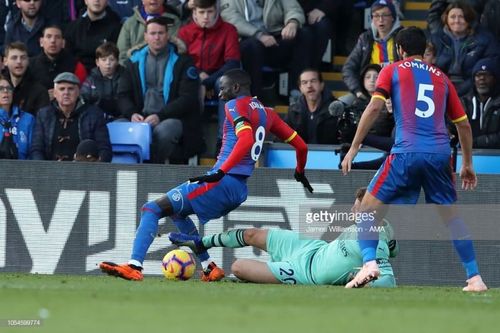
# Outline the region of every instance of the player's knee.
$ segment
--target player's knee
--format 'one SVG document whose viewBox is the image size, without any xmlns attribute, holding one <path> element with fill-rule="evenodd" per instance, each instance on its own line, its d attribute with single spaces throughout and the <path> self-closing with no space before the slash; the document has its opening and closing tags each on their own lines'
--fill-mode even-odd
<svg viewBox="0 0 500 333">
<path fill-rule="evenodd" d="M 259 235 L 260 230 L 256 228 L 252 228 L 250 229 L 246 229 L 244 233 L 244 240 L 246 244 L 251 245 L 255 244 L 255 242 L 257 238 Z"/>
<path fill-rule="evenodd" d="M 244 265 L 243 265 L 241 260 L 237 259 L 233 264 L 232 263 L 231 270 L 236 277 L 240 278 L 244 273 L 243 274 Z"/>
<path fill-rule="evenodd" d="M 150 201 L 146 203 L 141 207 L 141 212 L 142 214 L 146 214 L 150 213 L 158 216 L 159 218 L 164 217 L 163 211 L 162 210 L 158 204 L 154 201 Z"/>
</svg>

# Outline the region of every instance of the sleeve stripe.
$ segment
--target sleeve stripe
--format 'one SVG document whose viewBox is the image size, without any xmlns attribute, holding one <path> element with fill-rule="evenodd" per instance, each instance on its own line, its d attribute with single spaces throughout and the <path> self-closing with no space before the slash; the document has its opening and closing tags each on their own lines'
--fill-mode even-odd
<svg viewBox="0 0 500 333">
<path fill-rule="evenodd" d="M 384 96 L 378 94 L 374 94 L 373 96 L 372 94 L 372 99 L 378 98 L 379 99 L 383 100 L 385 103 L 386 99 Z"/>
<path fill-rule="evenodd" d="M 235 134 L 238 134 L 241 130 L 245 129 L 249 129 L 252 130 L 252 128 L 250 126 L 246 125 L 241 127 L 237 129 L 236 128 Z"/>
<path fill-rule="evenodd" d="M 467 115 L 463 115 L 463 116 L 458 118 L 454 120 L 451 121 L 454 123 L 456 123 L 464 120 L 467 119 Z"/>
<path fill-rule="evenodd" d="M 297 136 L 297 132 L 295 130 L 294 132 L 289 138 L 284 141 L 286 143 L 290 142 L 291 141 Z"/>
</svg>

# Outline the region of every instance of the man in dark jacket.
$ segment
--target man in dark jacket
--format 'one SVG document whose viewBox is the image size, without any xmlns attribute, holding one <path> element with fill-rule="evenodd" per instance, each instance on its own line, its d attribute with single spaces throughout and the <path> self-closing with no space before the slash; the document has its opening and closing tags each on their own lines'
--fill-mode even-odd
<svg viewBox="0 0 500 333">
<path fill-rule="evenodd" d="M 4 74 L 9 80 L 14 88 L 13 105 L 19 106 L 22 110 L 35 115 L 40 108 L 49 105 L 50 102 L 47 90 L 33 78 L 28 69 L 29 60 L 26 45 L 21 42 L 14 42 L 6 46 L 4 64 L 5 62 Z"/>
<path fill-rule="evenodd" d="M 120 19 L 117 14 L 108 7 L 107 0 L 101 0 L 97 1 L 86 1 L 87 9 L 83 15 L 75 21 L 69 24 L 65 33 L 66 48 L 76 56 L 84 65 L 89 73 L 95 66 L 95 51 L 98 46 L 107 41 L 116 42 L 121 28 L 121 24 Z"/>
<path fill-rule="evenodd" d="M 31 149 L 31 159 L 38 160 L 72 161 L 78 146 L 81 140 L 91 139 L 96 141 L 98 148 L 100 161 L 110 162 L 112 158 L 112 151 L 108 131 L 102 111 L 95 106 L 80 103 L 79 79 L 73 73 L 65 72 L 58 75 L 54 81 L 54 92 L 55 100 L 48 106 L 38 111 Z"/>
<path fill-rule="evenodd" d="M 4 44 L 5 46 L 12 42 L 20 41 L 27 45 L 29 56 L 34 56 L 40 53 L 41 49 L 39 42 L 43 30 L 50 22 L 40 11 L 42 4 L 42 0 L 34 1 L 26 1 L 16 0 L 16 6 L 20 9 L 7 24 Z"/>
<path fill-rule="evenodd" d="M 496 64 L 493 60 L 483 59 L 476 64 L 473 69 L 473 76 L 474 86 L 473 91 L 462 98 L 462 102 L 471 124 L 473 136 L 473 148 L 489 148 L 500 149 L 500 89 L 498 85 L 500 82 L 500 74 Z"/>
<path fill-rule="evenodd" d="M 57 75 L 63 72 L 73 72 L 78 78 L 82 84 L 87 76 L 87 71 L 81 62 L 77 60 L 73 54 L 64 49 L 64 42 L 62 30 L 57 26 L 52 25 L 45 28 L 40 39 L 40 43 L 44 51 L 30 60 L 30 71 L 34 78 L 46 88 L 52 101 L 53 97 L 53 81 Z"/>
<path fill-rule="evenodd" d="M 290 105 L 287 117 L 287 122 L 304 140 L 307 144 L 335 144 L 339 143 L 338 138 L 337 123 L 338 118 L 331 115 L 328 111 L 328 107 L 334 98 L 328 90 L 324 90 L 324 84 L 322 76 L 319 71 L 311 69 L 306 69 L 300 74 L 298 84 L 301 94 L 297 103 Z"/>
<path fill-rule="evenodd" d="M 204 146 L 200 124 L 200 100 L 199 96 L 200 86 L 198 72 L 189 56 L 176 53 L 174 45 L 169 43 L 168 26 L 172 21 L 168 18 L 160 16 L 147 21 L 144 37 L 147 45 L 133 53 L 131 58 L 126 61 L 126 69 L 119 83 L 118 94 L 119 107 L 123 116 L 134 122 L 147 122 L 153 127 L 153 160 L 160 163 L 175 160 L 185 160 L 203 151 Z"/>
</svg>

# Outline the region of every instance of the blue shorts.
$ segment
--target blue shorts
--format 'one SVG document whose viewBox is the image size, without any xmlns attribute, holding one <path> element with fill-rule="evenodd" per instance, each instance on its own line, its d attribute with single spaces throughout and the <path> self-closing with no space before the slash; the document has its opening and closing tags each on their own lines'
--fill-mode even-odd
<svg viewBox="0 0 500 333">
<path fill-rule="evenodd" d="M 174 188 L 166 193 L 172 205 L 174 214 L 180 216 L 187 216 L 194 213 L 198 216 L 200 223 L 204 224 L 210 220 L 219 218 L 227 214 L 242 204 L 247 199 L 247 186 L 246 182 L 247 176 L 243 176 L 227 174 L 219 182 L 213 183 L 192 183 L 186 182 Z"/>
<path fill-rule="evenodd" d="M 441 204 L 453 204 L 457 199 L 454 175 L 452 172 L 451 161 L 451 156 L 447 154 L 419 153 L 395 153 L 388 156 L 368 186 L 368 192 L 381 201 L 386 204 L 415 204 L 418 200 L 421 188 L 423 188 L 425 195 L 425 199 L 427 203 Z"/>
</svg>

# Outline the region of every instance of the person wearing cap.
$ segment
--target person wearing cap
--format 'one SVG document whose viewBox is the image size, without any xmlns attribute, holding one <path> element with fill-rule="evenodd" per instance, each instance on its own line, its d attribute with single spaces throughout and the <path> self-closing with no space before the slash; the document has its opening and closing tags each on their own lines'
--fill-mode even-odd
<svg viewBox="0 0 500 333">
<path fill-rule="evenodd" d="M 498 67 L 494 60 L 490 59 L 483 59 L 476 64 L 472 71 L 472 79 L 474 83 L 472 91 L 463 97 L 462 101 L 471 125 L 473 137 L 473 148 L 489 148 L 500 149 L 500 75 Z"/>
<path fill-rule="evenodd" d="M 95 141 L 91 139 L 85 139 L 79 143 L 74 156 L 74 161 L 91 162 L 95 162 L 100 161 L 99 153 L 96 141 Z"/>
<path fill-rule="evenodd" d="M 360 76 L 361 70 L 369 64 L 378 64 L 382 66 L 392 63 L 399 60 L 396 46 L 393 39 L 402 28 L 394 4 L 389 0 L 376 0 L 371 7 L 371 28 L 360 35 L 356 44 L 345 63 L 342 70 L 343 80 L 350 91 L 357 97 L 370 98 L 363 94 Z"/>
<path fill-rule="evenodd" d="M 179 14 L 175 8 L 159 0 L 142 0 L 142 5 L 135 7 L 133 13 L 123 24 L 118 38 L 117 45 L 120 51 L 120 62 L 123 66 L 125 62 L 130 56 L 132 52 L 138 48 L 144 46 L 144 37 L 146 22 L 150 19 L 157 17 L 165 17 L 169 19 L 169 34 L 172 38 L 176 38 L 177 32 L 180 28 L 181 22 Z"/>
<path fill-rule="evenodd" d="M 82 103 L 80 97 L 79 78 L 71 72 L 62 72 L 54 80 L 54 99 L 49 106 L 38 111 L 30 154 L 32 160 L 41 160 L 72 161 L 78 145 L 82 140 L 91 139 L 96 141 L 100 160 L 104 162 L 110 162 L 112 158 L 112 153 L 109 135 L 103 112 L 97 106 Z"/>
</svg>

